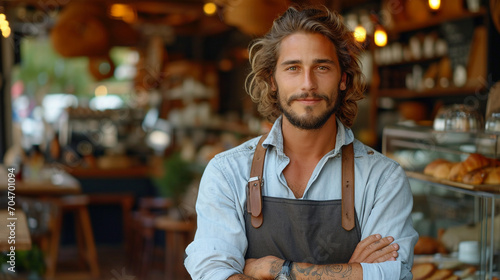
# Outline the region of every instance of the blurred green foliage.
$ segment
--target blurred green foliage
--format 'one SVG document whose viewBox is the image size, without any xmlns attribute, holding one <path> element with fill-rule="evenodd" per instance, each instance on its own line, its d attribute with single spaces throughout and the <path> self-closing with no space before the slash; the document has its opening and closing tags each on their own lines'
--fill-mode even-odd
<svg viewBox="0 0 500 280">
<path fill-rule="evenodd" d="M 194 178 L 195 174 L 192 169 L 191 163 L 182 159 L 180 153 L 177 152 L 164 159 L 163 163 L 163 167 L 164 171 L 162 176 L 153 178 L 154 183 L 157 189 L 160 196 L 165 197 L 171 197 L 178 203 L 181 198 Z"/>
</svg>

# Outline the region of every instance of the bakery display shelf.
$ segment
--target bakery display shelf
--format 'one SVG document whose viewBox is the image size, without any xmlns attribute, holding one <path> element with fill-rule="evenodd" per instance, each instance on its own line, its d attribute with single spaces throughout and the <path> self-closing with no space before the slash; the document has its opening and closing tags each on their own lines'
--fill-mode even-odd
<svg viewBox="0 0 500 280">
<path fill-rule="evenodd" d="M 422 143 L 418 143 L 417 140 L 412 141 L 395 139 L 391 141 L 391 145 L 394 147 L 413 149 L 420 148 L 426 151 L 425 147 L 427 150 L 431 150 L 431 148 L 433 152 L 439 152 L 460 155 L 466 155 L 470 154 L 468 152 L 464 152 L 449 146 L 441 146 L 437 144 Z"/>
<path fill-rule="evenodd" d="M 420 64 L 428 64 L 428 63 L 437 61 L 446 56 L 442 55 L 438 55 L 440 56 L 435 56 L 422 58 L 418 59 L 405 60 L 396 62 L 386 63 L 380 63 L 377 65 L 379 68 L 386 67 L 392 67 L 409 65 Z"/>
<path fill-rule="evenodd" d="M 462 13 L 457 13 L 453 14 L 436 16 L 429 19 L 424 22 L 417 23 L 415 22 L 400 22 L 392 28 L 388 28 L 387 32 L 391 37 L 400 33 L 414 31 L 423 29 L 439 25 L 446 22 L 468 18 L 484 16 L 487 12 L 485 7 L 481 7 L 478 12 L 473 12 L 465 11 Z"/>
<path fill-rule="evenodd" d="M 458 188 L 466 191 L 470 191 L 474 192 L 468 194 L 476 195 L 481 194 L 484 196 L 496 196 L 500 197 L 500 184 L 486 184 L 476 185 L 457 182 L 445 179 L 441 179 L 426 175 L 422 173 L 413 171 L 406 171 L 407 177 L 411 178 L 426 182 L 431 182 L 435 184 L 438 184 L 445 187 L 452 188 Z"/>
<path fill-rule="evenodd" d="M 412 90 L 405 88 L 395 88 L 389 89 L 390 88 L 383 89 L 378 90 L 378 97 L 405 98 L 412 98 L 435 97 L 444 96 L 465 95 L 469 95 L 478 92 L 482 91 L 485 87 L 482 85 L 478 85 L 474 86 L 454 87 L 445 88 L 439 87 L 418 91 Z"/>
</svg>

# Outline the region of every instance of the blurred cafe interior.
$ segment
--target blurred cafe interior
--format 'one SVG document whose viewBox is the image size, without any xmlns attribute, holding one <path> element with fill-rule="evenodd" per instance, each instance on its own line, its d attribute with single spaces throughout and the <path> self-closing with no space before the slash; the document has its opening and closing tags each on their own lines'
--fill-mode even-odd
<svg viewBox="0 0 500 280">
<path fill-rule="evenodd" d="M 272 125 L 260 116 L 243 86 L 249 69 L 247 46 L 252 40 L 266 33 L 275 17 L 292 4 L 323 5 L 339 12 L 365 50 L 360 58 L 367 83 L 365 98 L 359 102 L 359 113 L 352 129 L 358 139 L 401 164 L 407 172 L 414 197 L 413 223 L 420 235 L 415 251 L 414 274 L 417 279 L 500 279 L 500 161 L 499 153 L 500 115 L 500 1 L 494 0 L 92 0 L 0 0 L 0 167 L 0 261 L 0 279 L 190 279 L 183 266 L 184 249 L 193 238 L 196 227 L 195 206 L 199 182 L 205 166 L 215 155 L 268 131 Z M 9 271 L 11 247 L 8 238 L 12 234 L 5 225 L 9 216 L 17 217 L 15 261 L 16 272 Z"/>
</svg>

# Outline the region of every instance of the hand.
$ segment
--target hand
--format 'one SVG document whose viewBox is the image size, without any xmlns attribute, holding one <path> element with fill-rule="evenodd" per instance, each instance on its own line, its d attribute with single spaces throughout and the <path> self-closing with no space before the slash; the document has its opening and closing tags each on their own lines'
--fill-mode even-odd
<svg viewBox="0 0 500 280">
<path fill-rule="evenodd" d="M 398 255 L 397 250 L 399 250 L 399 245 L 395 243 L 391 244 L 394 238 L 390 236 L 382 238 L 380 234 L 376 234 L 370 236 L 359 242 L 349 262 L 350 263 L 378 263 L 388 261 L 395 261 Z"/>
<path fill-rule="evenodd" d="M 267 256 L 262 258 L 256 259 L 247 259 L 245 265 L 244 270 L 244 274 L 251 277 L 264 280 L 267 279 L 271 280 L 275 278 L 277 274 L 281 271 L 281 268 L 284 262 L 284 260 L 278 258 L 273 256 Z"/>
</svg>

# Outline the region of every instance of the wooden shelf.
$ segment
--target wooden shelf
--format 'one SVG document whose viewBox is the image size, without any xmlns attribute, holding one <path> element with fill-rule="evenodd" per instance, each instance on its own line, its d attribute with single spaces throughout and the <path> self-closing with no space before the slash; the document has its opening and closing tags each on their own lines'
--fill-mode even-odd
<svg viewBox="0 0 500 280">
<path fill-rule="evenodd" d="M 471 95 L 479 91 L 484 90 L 484 86 L 467 86 L 465 87 L 459 87 L 439 88 L 429 89 L 421 91 L 417 91 L 411 90 L 405 88 L 397 89 L 380 89 L 378 92 L 378 97 L 404 98 L 414 98 L 437 97 L 443 96 L 464 95 Z"/>
<path fill-rule="evenodd" d="M 495 193 L 500 193 L 500 185 L 496 184 L 484 184 L 478 185 L 468 184 L 460 182 L 457 182 L 445 179 L 441 179 L 426 175 L 422 173 L 411 171 L 406 171 L 406 173 L 409 178 L 413 178 L 418 180 L 430 182 L 448 186 L 474 191 L 481 191 Z"/>
<path fill-rule="evenodd" d="M 389 35 L 396 35 L 400 33 L 420 30 L 426 28 L 435 26 L 446 22 L 468 18 L 475 17 L 484 16 L 487 12 L 486 8 L 482 7 L 478 12 L 474 12 L 464 11 L 463 13 L 446 15 L 440 15 L 438 14 L 433 16 L 428 20 L 424 22 L 418 22 L 420 23 L 412 22 L 400 22 L 396 23 L 394 27 L 386 30 Z"/>
<path fill-rule="evenodd" d="M 409 65 L 420 64 L 424 64 L 438 61 L 443 58 L 445 57 L 443 56 L 432 56 L 434 57 L 429 57 L 423 58 L 416 60 L 417 59 L 411 60 L 405 60 L 398 62 L 393 62 L 385 64 L 377 64 L 377 67 L 380 68 L 387 67 L 387 68 L 391 67 Z"/>
<path fill-rule="evenodd" d="M 143 166 L 137 166 L 126 168 L 110 168 L 106 169 L 94 168 L 68 168 L 67 171 L 68 173 L 77 178 L 139 178 L 145 178 L 150 176 L 151 171 L 151 167 L 145 165 Z"/>
</svg>

